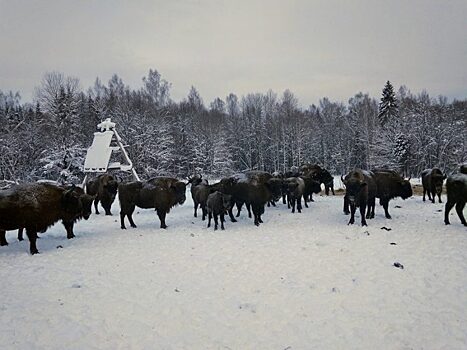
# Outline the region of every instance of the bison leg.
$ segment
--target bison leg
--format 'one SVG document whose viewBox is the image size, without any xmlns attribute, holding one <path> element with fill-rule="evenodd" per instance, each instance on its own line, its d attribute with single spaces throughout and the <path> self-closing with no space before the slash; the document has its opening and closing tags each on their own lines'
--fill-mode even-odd
<svg viewBox="0 0 467 350">
<path fill-rule="evenodd" d="M 369 216 L 370 219 L 373 219 L 375 216 L 375 205 L 376 199 L 374 196 L 371 200 L 370 198 L 368 209 L 370 211 Z"/>
<path fill-rule="evenodd" d="M 438 193 L 439 204 L 440 203 L 442 203 L 441 197 L 441 193 Z"/>
<path fill-rule="evenodd" d="M 287 204 L 286 197 L 286 195 L 282 195 L 282 200 L 283 204 Z"/>
<path fill-rule="evenodd" d="M 25 229 L 21 228 L 18 230 L 18 234 L 17 237 L 19 241 L 23 241 L 24 240 L 23 235 L 23 230 Z"/>
<path fill-rule="evenodd" d="M 385 212 L 385 216 L 387 219 L 391 219 L 391 215 L 389 213 L 388 208 L 389 204 L 389 200 L 385 199 L 380 201 L 382 202 L 381 203 L 383 207 Z"/>
<path fill-rule="evenodd" d="M 295 213 L 295 211 L 296 201 L 294 197 L 292 200 L 291 198 L 291 203 L 292 211 L 290 212 Z"/>
<path fill-rule="evenodd" d="M 299 213 L 301 213 L 302 207 L 301 203 L 301 199 L 300 195 L 297 199 L 297 209 Z"/>
<path fill-rule="evenodd" d="M 240 215 L 241 210 L 243 205 L 243 202 L 236 201 L 238 202 L 236 202 L 237 212 L 236 217 L 239 217 Z"/>
<path fill-rule="evenodd" d="M 467 223 L 463 214 L 463 209 L 465 205 L 466 202 L 464 201 L 458 201 L 456 205 L 456 211 L 461 222 L 464 226 L 467 226 Z"/>
<path fill-rule="evenodd" d="M 36 245 L 37 236 L 37 232 L 30 229 L 26 228 L 26 233 L 30 242 L 30 251 L 31 255 L 38 254 L 39 252 Z"/>
<path fill-rule="evenodd" d="M 435 191 L 432 191 L 431 194 L 431 198 L 430 196 L 430 192 L 428 192 L 429 196 L 429 199 L 433 202 L 431 203 L 435 203 Z"/>
<path fill-rule="evenodd" d="M 120 212 L 121 228 L 122 229 L 126 229 L 125 222 L 124 224 L 124 219 L 126 214 L 122 213 L 124 212 L 122 211 Z"/>
<path fill-rule="evenodd" d="M 325 185 L 325 193 L 327 197 L 329 194 L 329 186 Z"/>
<path fill-rule="evenodd" d="M 245 203 L 245 205 L 247 209 L 248 213 L 248 217 L 251 218 L 252 218 L 251 209 L 251 205 L 249 203 Z"/>
<path fill-rule="evenodd" d="M 214 221 L 215 223 L 214 230 L 218 230 L 218 214 L 214 213 Z"/>
<path fill-rule="evenodd" d="M 194 217 L 198 217 L 197 216 L 198 203 L 196 202 L 194 202 Z"/>
<path fill-rule="evenodd" d="M 98 199 L 97 197 L 94 201 L 95 212 L 96 214 L 100 214 L 98 210 L 99 197 Z"/>
<path fill-rule="evenodd" d="M 365 214 L 366 204 L 365 206 L 364 204 L 360 206 L 360 208 L 361 222 L 362 226 L 367 226 L 367 223 L 365 218 Z"/>
<path fill-rule="evenodd" d="M 445 217 L 444 221 L 446 225 L 449 225 L 450 223 L 449 218 L 449 214 L 451 210 L 454 206 L 456 203 L 453 201 L 449 201 L 449 198 L 445 206 Z M 462 219 L 461 220 L 462 222 Z"/>
<path fill-rule="evenodd" d="M 210 211 L 209 210 L 208 217 L 208 223 L 207 227 L 209 228 L 211 225 L 212 216 L 212 212 Z"/>
<path fill-rule="evenodd" d="M 349 215 L 350 213 L 349 207 L 349 203 L 347 195 L 345 195 L 344 198 L 344 202 L 343 211 L 345 215 Z"/>
<path fill-rule="evenodd" d="M 103 207 L 105 211 L 105 215 L 110 216 L 112 215 L 110 208 L 111 210 L 111 206 L 107 206 L 106 204 L 105 208 L 103 205 Z"/>
<path fill-rule="evenodd" d="M 262 213 L 263 215 L 265 210 L 264 205 L 260 205 L 259 207 L 259 211 L 258 220 L 260 223 L 263 223 L 263 221 L 261 217 Z"/>
<path fill-rule="evenodd" d="M 128 219 L 130 223 L 130 225 L 132 228 L 136 228 L 137 227 L 133 220 L 132 215 L 134 213 L 131 213 L 127 215 Z"/>
<path fill-rule="evenodd" d="M 73 221 L 67 221 L 63 220 L 62 222 L 66 230 L 67 234 L 67 238 L 70 239 L 74 238 L 75 236 L 73 232 L 73 228 L 74 224 Z"/>
<path fill-rule="evenodd" d="M 330 187 L 333 195 L 335 195 L 335 194 L 333 186 Z"/>
<path fill-rule="evenodd" d="M 135 205 L 130 203 L 128 206 L 128 204 L 123 206 L 121 209 L 120 213 L 121 225 L 121 229 L 126 229 L 124 220 L 126 215 L 128 217 L 131 227 L 137 228 L 133 221 L 132 216 L 133 213 L 135 209 Z"/>
<path fill-rule="evenodd" d="M 224 213 L 222 213 L 220 214 L 221 230 L 225 230 L 224 224 L 225 220 L 225 216 Z"/>
<path fill-rule="evenodd" d="M 160 228 L 165 229 L 168 227 L 165 222 L 166 214 L 167 213 L 163 210 L 157 210 L 157 214 L 160 220 Z"/>
<path fill-rule="evenodd" d="M 230 208 L 228 212 L 231 222 L 237 222 L 237 221 L 234 216 L 233 213 L 233 208 Z"/>
<path fill-rule="evenodd" d="M 350 211 L 351 217 L 348 224 L 354 224 L 355 220 L 355 216 L 356 206 L 354 203 L 350 203 Z"/>
<path fill-rule="evenodd" d="M 308 203 L 307 197 L 308 197 L 307 193 L 306 195 L 303 195 L 303 198 L 305 206 L 307 209 L 309 207 L 307 201 Z"/>
<path fill-rule="evenodd" d="M 206 218 L 206 214 L 207 210 L 206 209 L 206 205 L 199 205 L 201 206 L 202 214 L 202 220 L 203 222 Z"/>
<path fill-rule="evenodd" d="M 0 230 L 0 246 L 7 246 L 8 244 L 7 240 L 6 239 L 6 231 L 4 230 Z"/>
<path fill-rule="evenodd" d="M 260 209 L 258 205 L 254 204 L 252 205 L 252 209 L 254 217 L 254 223 L 257 227 L 261 223 L 260 214 Z"/>
</svg>

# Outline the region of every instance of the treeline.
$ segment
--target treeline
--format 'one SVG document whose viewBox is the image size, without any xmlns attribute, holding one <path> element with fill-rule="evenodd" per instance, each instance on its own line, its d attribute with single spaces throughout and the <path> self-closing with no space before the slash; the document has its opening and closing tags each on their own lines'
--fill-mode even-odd
<svg viewBox="0 0 467 350">
<path fill-rule="evenodd" d="M 81 91 L 78 79 L 54 72 L 46 74 L 36 90 L 34 104 L 22 103 L 18 93 L 0 91 L 0 179 L 19 181 L 43 179 L 81 181 L 84 175 L 82 171 L 86 150 L 90 146 L 97 123 L 109 117 L 115 122 L 138 172 L 145 178 L 157 175 L 171 175 L 183 178 L 195 172 L 217 177 L 248 169 L 257 169 L 269 171 L 284 171 L 307 162 L 320 164 L 335 174 L 342 174 L 355 167 L 367 169 L 386 166 L 398 169 L 406 175 L 418 176 L 424 168 L 438 166 L 449 173 L 460 163 L 467 161 L 467 100 L 449 102 L 445 97 L 432 98 L 425 92 L 415 95 L 403 86 L 395 94 L 390 83 L 386 84 L 381 100 L 359 92 L 345 103 L 322 98 L 317 105 L 301 108 L 296 97 L 288 89 L 279 95 L 274 92 L 248 94 L 241 97 L 231 94 L 223 99 L 217 98 L 207 106 L 193 86 L 184 100 L 177 102 L 170 99 L 170 84 L 155 70 L 150 70 L 140 89 L 131 89 L 115 74 L 106 85 L 96 78 L 94 86 L 85 91 Z"/>
</svg>

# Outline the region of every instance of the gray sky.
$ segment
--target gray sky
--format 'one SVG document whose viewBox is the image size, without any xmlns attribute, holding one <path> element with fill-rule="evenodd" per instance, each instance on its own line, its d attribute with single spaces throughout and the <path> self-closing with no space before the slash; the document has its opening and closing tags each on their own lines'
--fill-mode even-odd
<svg viewBox="0 0 467 350">
<path fill-rule="evenodd" d="M 113 1 L 48 1 L 0 0 L 0 90 L 21 91 L 24 101 L 29 101 L 44 72 L 56 70 L 79 78 L 84 89 L 91 86 L 97 76 L 106 83 L 114 72 L 133 88 L 138 88 L 150 68 L 155 68 L 172 84 L 171 97 L 177 101 L 186 96 L 192 84 L 198 89 L 206 104 L 218 96 L 222 98 L 231 92 L 241 95 L 251 92 L 264 92 L 271 89 L 279 93 L 288 88 L 294 92 L 303 106 L 315 103 L 324 96 L 345 101 L 360 90 L 379 98 L 384 84 L 389 78 L 395 86 L 406 85 L 415 93 L 425 88 L 432 96 L 442 94 L 452 98 L 467 98 L 467 1 L 434 0 L 270 1 Z"/>
</svg>

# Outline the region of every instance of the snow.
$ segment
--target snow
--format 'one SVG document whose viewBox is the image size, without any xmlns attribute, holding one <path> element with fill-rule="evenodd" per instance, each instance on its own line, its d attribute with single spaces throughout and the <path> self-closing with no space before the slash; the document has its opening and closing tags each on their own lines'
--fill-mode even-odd
<svg viewBox="0 0 467 350">
<path fill-rule="evenodd" d="M 342 215 L 342 196 L 315 196 L 315 201 L 300 214 L 291 214 L 285 205 L 265 209 L 264 222 L 258 229 L 243 211 L 238 224 L 227 221 L 225 231 L 207 229 L 200 217 L 194 219 L 190 193 L 184 206 L 174 208 L 167 217 L 168 230 L 161 230 L 154 211 L 137 209 L 134 216 L 138 229 L 120 230 L 117 203 L 113 203 L 113 216 L 94 215 L 75 226 L 76 239 L 67 240 L 62 225 L 55 225 L 37 242 L 41 255 L 28 255 L 28 243 L 15 241 L 15 232 L 8 232 L 9 246 L 0 248 L 2 302 L 0 306 L 0 343 L 3 349 L 311 349 L 467 349 L 467 233 L 453 211 L 450 227 L 443 224 L 444 204 L 423 203 L 420 196 L 392 201 L 390 205 L 392 220 L 385 219 L 383 209 L 378 206 L 375 219 L 369 221 L 369 227 L 347 226 L 348 216 Z M 401 263 L 405 269 L 396 268 L 393 263 Z"/>
</svg>

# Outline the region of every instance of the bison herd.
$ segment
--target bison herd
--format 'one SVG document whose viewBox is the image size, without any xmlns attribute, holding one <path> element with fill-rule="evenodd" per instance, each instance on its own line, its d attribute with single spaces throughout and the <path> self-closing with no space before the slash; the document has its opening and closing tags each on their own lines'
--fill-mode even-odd
<svg viewBox="0 0 467 350">
<path fill-rule="evenodd" d="M 218 229 L 218 223 L 224 230 L 225 216 L 229 215 L 231 222 L 237 222 L 232 210 L 237 207 L 237 218 L 245 205 L 249 218 L 253 217 L 254 224 L 258 226 L 263 222 L 262 217 L 266 206 L 275 206 L 280 199 L 293 212 L 302 210 L 302 199 L 306 208 L 309 202 L 313 200 L 312 195 L 320 192 L 323 184 L 327 196 L 331 190 L 334 195 L 333 177 L 327 170 L 317 165 L 306 164 L 299 168 L 293 167 L 284 174 L 278 172 L 270 173 L 263 171 L 247 171 L 223 178 L 218 183 L 210 184 L 200 175 L 191 176 L 186 182 L 170 177 L 157 177 L 144 181 L 124 182 L 111 174 L 103 174 L 86 183 L 86 192 L 80 187 L 43 182 L 14 185 L 9 188 L 0 190 L 0 246 L 8 245 L 5 235 L 7 230 L 18 230 L 18 239 L 22 241 L 22 233 L 25 229 L 30 243 L 30 254 L 39 253 L 36 244 L 37 234 L 42 233 L 58 221 L 62 221 L 69 239 L 74 237 L 73 229 L 74 223 L 83 218 L 87 220 L 91 214 L 93 201 L 96 214 L 99 214 L 98 203 L 100 202 L 107 215 L 111 215 L 111 206 L 118 194 L 120 205 L 120 221 L 121 229 L 126 229 L 125 216 L 131 227 L 136 227 L 132 215 L 136 207 L 155 210 L 160 221 L 160 228 L 167 229 L 166 216 L 174 206 L 183 204 L 186 199 L 186 185 L 190 184 L 194 207 L 194 216 L 197 217 L 199 207 L 202 213 L 202 220 L 208 219 L 208 228 L 214 218 L 214 230 Z M 356 211 L 358 207 L 362 226 L 367 225 L 367 220 L 375 217 L 375 203 L 378 198 L 387 219 L 391 219 L 389 212 L 389 200 L 398 197 L 405 199 L 413 195 L 411 183 L 394 170 L 384 169 L 363 170 L 356 169 L 341 177 L 346 190 L 344 197 L 344 214 L 350 214 L 349 224 L 354 224 Z M 447 200 L 445 207 L 445 225 L 449 224 L 449 212 L 455 206 L 461 223 L 467 227 L 463 212 L 467 198 L 467 165 L 462 165 L 459 172 L 448 177 L 446 182 Z M 434 204 L 436 194 L 440 203 L 443 184 L 446 177 L 439 168 L 422 171 L 423 202 L 426 194 Z"/>
</svg>

